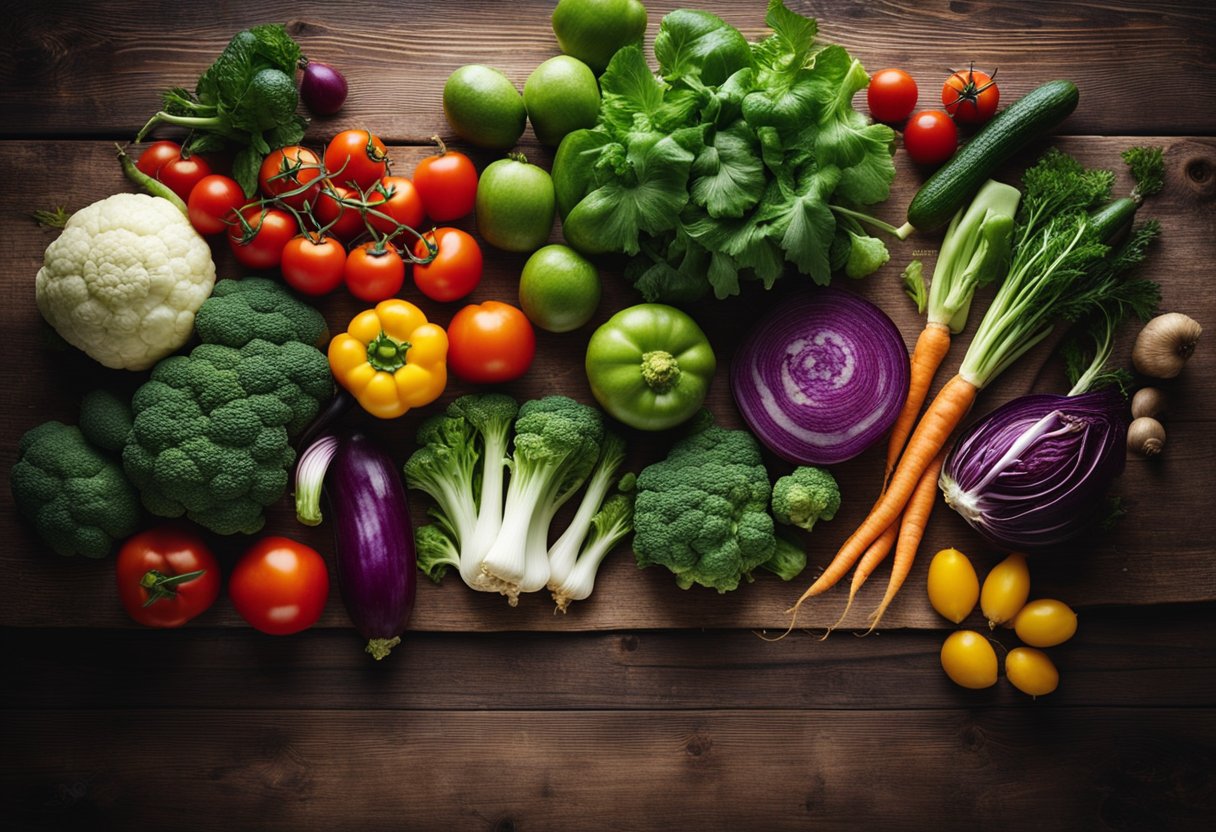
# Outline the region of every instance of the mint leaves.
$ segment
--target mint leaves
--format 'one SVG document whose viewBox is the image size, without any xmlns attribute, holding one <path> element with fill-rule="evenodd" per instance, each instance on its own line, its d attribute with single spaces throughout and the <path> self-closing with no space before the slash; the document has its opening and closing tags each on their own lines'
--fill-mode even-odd
<svg viewBox="0 0 1216 832">
<path fill-rule="evenodd" d="M 887 260 L 885 245 L 841 213 L 886 200 L 893 177 L 894 132 L 852 109 L 851 100 L 869 82 L 865 69 L 840 46 L 816 44 L 817 23 L 790 10 L 779 0 L 770 0 L 766 21 L 773 33 L 756 44 L 712 13 L 680 9 L 664 17 L 653 47 L 660 71 L 653 74 L 638 46 L 619 50 L 601 79 L 602 103 L 598 126 L 569 135 L 554 164 L 554 176 L 567 241 L 586 252 L 621 252 L 635 256 L 626 273 L 648 301 L 690 302 L 711 292 L 720 299 L 739 293 L 742 280 L 757 280 L 770 287 L 790 266 L 819 284 L 828 284 L 834 270 L 845 269 L 851 278 L 871 273 Z"/>
</svg>

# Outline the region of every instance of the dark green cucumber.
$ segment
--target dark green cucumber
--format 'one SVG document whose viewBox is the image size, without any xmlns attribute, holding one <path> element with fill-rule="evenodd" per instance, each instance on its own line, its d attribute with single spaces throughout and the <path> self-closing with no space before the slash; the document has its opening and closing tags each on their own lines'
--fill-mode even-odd
<svg viewBox="0 0 1216 832">
<path fill-rule="evenodd" d="M 1097 239 L 1108 244 L 1116 241 L 1131 227 L 1133 219 L 1139 206 L 1139 202 L 1131 197 L 1123 197 L 1113 201 L 1089 215 L 1089 227 L 1096 232 Z"/>
<path fill-rule="evenodd" d="M 946 225 L 954 215 L 1002 165 L 1027 144 L 1054 129 L 1076 108 L 1079 100 L 1078 88 L 1069 80 L 1055 80 L 1040 86 L 1009 106 L 986 125 L 948 161 L 925 182 L 909 205 L 907 216 L 908 222 L 918 230 L 931 231 Z"/>
</svg>

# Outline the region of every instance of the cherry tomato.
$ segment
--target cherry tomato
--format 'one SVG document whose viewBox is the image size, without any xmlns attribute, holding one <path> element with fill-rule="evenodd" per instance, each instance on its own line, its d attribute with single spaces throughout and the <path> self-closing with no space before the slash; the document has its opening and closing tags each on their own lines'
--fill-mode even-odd
<svg viewBox="0 0 1216 832">
<path fill-rule="evenodd" d="M 940 165 L 952 156 L 958 145 L 958 131 L 954 123 L 945 112 L 937 110 L 925 110 L 914 114 L 910 117 L 904 130 L 904 144 L 909 156 L 913 162 L 923 165 Z"/>
<path fill-rule="evenodd" d="M 346 130 L 335 135 L 326 148 L 324 155 L 324 163 L 327 174 L 340 184 L 347 185 L 353 181 L 360 190 L 365 190 L 386 175 L 388 160 L 385 145 L 367 130 Z"/>
<path fill-rule="evenodd" d="M 336 238 L 328 237 L 319 240 L 301 234 L 288 241 L 283 250 L 280 268 L 283 279 L 291 287 L 305 294 L 316 296 L 330 293 L 343 283 L 347 255 L 345 247 Z"/>
<path fill-rule="evenodd" d="M 438 252 L 429 264 L 415 264 L 413 271 L 414 282 L 419 290 L 428 298 L 442 302 L 454 301 L 468 295 L 480 282 L 483 266 L 483 257 L 479 245 L 471 235 L 459 229 L 448 227 L 442 227 L 427 233 L 414 244 L 414 257 L 424 260 L 429 254 L 427 240 L 438 245 Z"/>
<path fill-rule="evenodd" d="M 532 326 L 522 311 L 511 305 L 496 301 L 487 301 L 463 307 L 453 318 L 448 328 L 449 345 L 448 366 L 464 380 L 476 383 L 493 383 L 509 381 L 523 375 L 529 367 L 535 354 L 535 336 Z"/>
<path fill-rule="evenodd" d="M 149 176 L 155 178 L 160 169 L 167 163 L 179 159 L 181 148 L 179 144 L 169 141 L 157 141 L 150 144 L 140 155 L 136 163 L 137 169 Z"/>
<path fill-rule="evenodd" d="M 873 74 L 867 89 L 867 101 L 871 114 L 875 120 L 883 122 L 899 122 L 908 117 L 915 107 L 918 96 L 918 90 L 915 81 L 907 72 L 897 69 L 885 69 Z"/>
<path fill-rule="evenodd" d="M 189 218 L 192 225 L 200 234 L 207 235 L 219 234 L 230 229 L 235 221 L 235 212 L 248 202 L 239 184 L 232 178 L 217 174 L 211 174 L 200 180 L 191 191 L 187 201 Z"/>
<path fill-rule="evenodd" d="M 448 150 L 441 143 L 439 154 L 425 158 L 419 162 L 415 169 L 413 181 L 421 197 L 427 216 L 438 222 L 446 222 L 466 216 L 473 211 L 478 180 L 478 174 L 472 161 L 463 153 Z"/>
<path fill-rule="evenodd" d="M 957 122 L 967 124 L 980 124 L 989 120 L 996 112 L 999 102 L 999 89 L 993 79 L 995 72 L 991 76 L 972 67 L 965 71 L 958 71 L 953 73 L 944 84 L 942 92 L 942 102 L 948 112 Z"/>
<path fill-rule="evenodd" d="M 158 171 L 156 177 L 171 189 L 183 200 L 187 200 L 192 190 L 196 184 L 212 172 L 208 163 L 198 155 L 193 155 L 188 158 L 179 157 L 174 160 L 167 161 Z"/>
<path fill-rule="evenodd" d="M 267 536 L 255 542 L 237 563 L 230 577 L 228 591 L 236 610 L 254 628 L 272 635 L 287 635 L 309 628 L 320 618 L 328 596 L 329 578 L 324 560 L 313 548 L 285 537 Z"/>
<path fill-rule="evenodd" d="M 381 246 L 374 242 L 367 242 L 353 249 L 348 254 L 344 270 L 344 280 L 348 290 L 355 297 L 368 302 L 378 302 L 394 296 L 402 289 L 405 276 L 405 262 L 392 246 Z"/>
<path fill-rule="evenodd" d="M 278 197 L 285 203 L 298 210 L 303 208 L 304 204 L 315 202 L 320 188 L 320 160 L 312 150 L 295 144 L 275 150 L 265 156 L 259 171 L 259 186 L 263 194 L 269 197 Z M 296 194 L 302 187 L 307 189 Z"/>
<path fill-rule="evenodd" d="M 239 223 L 231 227 L 228 234 L 229 245 L 238 262 L 247 267 L 255 269 L 270 269 L 279 266 L 284 248 L 288 242 L 300 232 L 293 216 L 284 210 L 272 208 L 263 208 L 255 205 L 245 209 L 240 213 L 248 227 Z"/>
<path fill-rule="evenodd" d="M 314 214 L 323 226 L 329 226 L 327 233 L 348 242 L 365 231 L 365 225 L 358 209 L 341 204 L 340 200 L 358 200 L 359 194 L 351 189 L 328 181 L 323 187 L 314 206 Z"/>
<path fill-rule="evenodd" d="M 129 538 L 122 546 L 115 561 L 119 598 L 125 610 L 135 621 L 146 626 L 168 628 L 181 626 L 209 608 L 219 596 L 221 581 L 220 567 L 215 557 L 197 534 L 175 524 L 167 524 L 144 531 Z"/>
<path fill-rule="evenodd" d="M 397 231 L 399 224 L 416 230 L 422 223 L 424 214 L 422 201 L 413 183 L 407 177 L 387 176 L 379 180 L 366 194 L 366 201 L 369 206 L 367 221 L 376 229 L 384 234 L 391 234 Z M 390 219 L 376 215 L 373 211 L 386 215 Z"/>
</svg>

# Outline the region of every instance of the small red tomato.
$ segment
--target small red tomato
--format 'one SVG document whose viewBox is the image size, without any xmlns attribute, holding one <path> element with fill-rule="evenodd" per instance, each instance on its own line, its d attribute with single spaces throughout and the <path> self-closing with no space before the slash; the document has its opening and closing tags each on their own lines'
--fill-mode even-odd
<svg viewBox="0 0 1216 832">
<path fill-rule="evenodd" d="M 305 147 L 294 145 L 277 149 L 266 155 L 259 170 L 259 187 L 264 195 L 281 200 L 297 210 L 301 210 L 305 203 L 315 203 L 320 186 L 320 160 L 313 151 Z"/>
<path fill-rule="evenodd" d="M 475 383 L 494 383 L 510 381 L 523 375 L 529 368 L 535 353 L 535 336 L 532 326 L 522 311 L 512 305 L 496 301 L 487 301 L 463 307 L 453 318 L 447 330 L 449 339 L 448 366 L 462 379 Z"/>
<path fill-rule="evenodd" d="M 317 296 L 327 294 L 342 285 L 347 257 L 346 249 L 339 241 L 331 237 L 316 239 L 303 234 L 288 241 L 283 250 L 280 271 L 285 282 L 294 289 L 308 295 Z"/>
<path fill-rule="evenodd" d="M 945 112 L 937 110 L 925 110 L 912 115 L 909 119 L 904 131 L 904 145 L 912 162 L 922 165 L 939 165 L 951 157 L 958 146 L 958 131 L 954 123 Z"/>
<path fill-rule="evenodd" d="M 413 182 L 421 197 L 427 216 L 438 222 L 446 222 L 466 216 L 474 210 L 478 178 L 476 168 L 470 159 L 462 153 L 448 150 L 440 141 L 440 152 L 420 161 L 415 169 Z"/>
<path fill-rule="evenodd" d="M 314 214 L 322 226 L 327 228 L 327 233 L 348 242 L 358 236 L 366 230 L 360 211 L 356 207 L 342 204 L 341 200 L 358 201 L 359 196 L 354 190 L 328 181 L 323 187 L 314 206 Z"/>
<path fill-rule="evenodd" d="M 189 218 L 192 225 L 200 234 L 207 235 L 219 234 L 230 229 L 235 221 L 235 212 L 248 202 L 239 184 L 232 178 L 217 174 L 211 174 L 200 180 L 191 191 L 187 201 Z"/>
<path fill-rule="evenodd" d="M 324 164 L 327 175 L 340 184 L 348 187 L 352 181 L 359 190 L 365 190 L 387 174 L 388 162 L 387 151 L 382 141 L 366 130 L 346 130 L 335 135 L 327 145 L 324 155 Z"/>
<path fill-rule="evenodd" d="M 358 299 L 369 302 L 378 302 L 397 295 L 404 283 L 405 265 L 401 257 L 391 245 L 386 246 L 373 242 L 367 242 L 349 251 L 344 270 L 344 278 L 348 291 Z"/>
<path fill-rule="evenodd" d="M 414 264 L 413 273 L 415 285 L 427 297 L 440 302 L 453 301 L 464 297 L 473 291 L 480 282 L 483 268 L 483 257 L 480 247 L 471 235 L 459 229 L 448 227 L 441 227 L 425 234 L 414 246 L 414 257 L 425 260 L 429 255 L 428 241 L 438 246 L 438 251 L 428 264 Z"/>
<path fill-rule="evenodd" d="M 942 92 L 942 102 L 947 112 L 958 122 L 965 124 L 980 124 L 989 120 L 996 112 L 999 102 L 999 89 L 994 81 L 995 69 L 991 76 L 972 67 L 968 70 L 955 72 L 945 82 Z"/>
<path fill-rule="evenodd" d="M 254 206 L 243 210 L 240 215 L 244 221 L 231 227 L 228 233 L 229 246 L 239 263 L 249 268 L 258 269 L 271 269 L 279 266 L 284 248 L 288 242 L 300 232 L 293 215 L 279 209 Z"/>
<path fill-rule="evenodd" d="M 867 89 L 867 101 L 871 114 L 875 120 L 883 122 L 898 122 L 904 120 L 914 110 L 918 96 L 918 88 L 913 78 L 905 71 L 898 69 L 885 69 L 873 74 Z"/>
<path fill-rule="evenodd" d="M 367 221 L 377 230 L 383 234 L 395 234 L 401 225 L 416 230 L 422 223 L 424 214 L 422 201 L 414 185 L 408 178 L 396 176 L 387 176 L 380 179 L 365 195 L 368 206 Z"/>
<path fill-rule="evenodd" d="M 177 160 L 180 156 L 181 148 L 179 144 L 169 141 L 157 141 L 150 144 L 140 155 L 136 163 L 137 169 L 149 176 L 155 178 L 160 169 L 169 162 Z"/>
<path fill-rule="evenodd" d="M 193 155 L 188 158 L 179 158 L 166 162 L 157 172 L 157 178 L 171 189 L 184 201 L 188 199 L 191 192 L 196 184 L 212 172 L 208 163 L 198 155 Z"/>
<path fill-rule="evenodd" d="M 236 564 L 229 580 L 228 591 L 237 612 L 254 628 L 272 635 L 288 635 L 311 627 L 321 616 L 328 596 L 329 580 L 326 564 L 320 554 L 310 547 L 285 537 L 268 536 L 256 541 Z"/>
<path fill-rule="evenodd" d="M 221 584 L 221 575 L 217 560 L 203 541 L 196 533 L 173 524 L 166 524 L 134 535 L 122 545 L 115 563 L 119 598 L 125 610 L 135 621 L 146 626 L 168 628 L 179 627 L 208 609 L 217 599 Z"/>
</svg>

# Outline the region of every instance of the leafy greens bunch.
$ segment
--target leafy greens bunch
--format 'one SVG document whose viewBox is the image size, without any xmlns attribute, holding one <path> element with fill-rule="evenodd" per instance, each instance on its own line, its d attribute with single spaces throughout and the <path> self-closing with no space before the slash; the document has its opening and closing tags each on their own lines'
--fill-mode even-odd
<svg viewBox="0 0 1216 832">
<path fill-rule="evenodd" d="M 135 141 L 141 141 L 154 125 L 163 123 L 190 128 L 191 132 L 183 144 L 183 153 L 188 154 L 234 149 L 233 175 L 248 197 L 256 192 L 258 172 L 263 158 L 273 149 L 298 143 L 304 136 L 307 121 L 296 113 L 299 97 L 294 74 L 303 56 L 298 45 L 280 24 L 266 24 L 238 33 L 199 79 L 193 93 L 183 88 L 172 88 L 163 93 L 163 109 L 155 114 L 139 132 Z"/>
<path fill-rule="evenodd" d="M 822 286 L 839 268 L 855 279 L 872 273 L 889 258 L 884 243 L 864 233 L 857 220 L 869 218 L 856 209 L 886 200 L 893 177 L 893 130 L 852 109 L 851 99 L 869 83 L 863 66 L 838 45 L 816 45 L 817 22 L 790 11 L 780 0 L 770 0 L 766 21 L 773 34 L 754 44 L 714 14 L 680 9 L 664 17 L 653 47 L 660 71 L 656 77 L 638 46 L 618 50 L 601 79 L 602 101 L 597 127 L 573 132 L 563 140 L 554 162 L 554 178 L 565 237 L 575 247 L 587 253 L 621 252 L 635 256 L 626 272 L 646 299 L 688 303 L 711 290 L 719 300 L 739 293 L 741 279 L 757 279 L 768 288 L 783 274 L 787 261 Z"/>
</svg>

